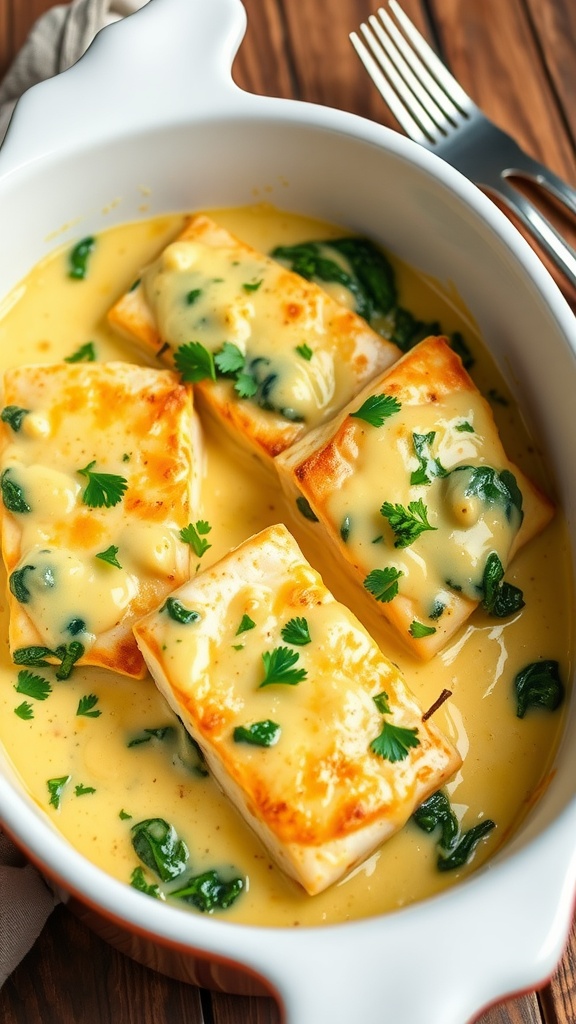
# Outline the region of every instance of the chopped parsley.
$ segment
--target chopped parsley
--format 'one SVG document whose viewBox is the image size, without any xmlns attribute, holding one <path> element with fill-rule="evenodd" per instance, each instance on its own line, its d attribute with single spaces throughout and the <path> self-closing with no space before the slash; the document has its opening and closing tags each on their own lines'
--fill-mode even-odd
<svg viewBox="0 0 576 1024">
<path fill-rule="evenodd" d="M 131 820 L 133 816 L 127 812 L 123 809 L 121 809 L 118 816 L 121 820 Z M 142 869 L 138 869 L 136 870 L 140 870 Z"/>
<path fill-rule="evenodd" d="M 164 895 L 162 894 L 158 885 L 154 883 L 150 884 L 147 882 L 142 868 L 138 866 L 133 871 L 131 876 L 130 885 L 139 891 L 154 898 L 161 899 L 165 899 Z"/>
<path fill-rule="evenodd" d="M 256 623 L 250 618 L 250 615 L 244 614 L 235 635 L 237 636 L 256 627 Z"/>
<path fill-rule="evenodd" d="M 400 504 L 394 504 L 385 501 L 380 508 L 381 515 L 387 519 L 395 535 L 394 547 L 403 548 L 410 546 L 424 531 L 434 531 L 438 529 L 430 524 L 427 517 L 427 509 L 422 500 L 409 502 L 407 509 Z"/>
<path fill-rule="evenodd" d="M 279 684 L 296 685 L 308 676 L 305 668 L 297 669 L 293 668 L 299 659 L 299 653 L 281 646 L 262 654 L 265 672 L 265 679 L 259 684 L 261 688 L 268 685 Z"/>
<path fill-rule="evenodd" d="M 71 779 L 71 774 L 47 780 L 47 785 L 50 795 L 49 805 L 50 805 L 57 809 L 60 807 L 62 794 L 64 789 Z"/>
<path fill-rule="evenodd" d="M 31 411 L 14 405 L 8 405 L 1 410 L 0 419 L 4 422 L 8 424 L 15 433 L 20 431 L 24 417 Z"/>
<path fill-rule="evenodd" d="M 475 433 L 474 427 L 472 425 L 469 421 L 463 421 L 455 426 L 455 430 L 459 432 Z"/>
<path fill-rule="evenodd" d="M 202 289 L 198 288 L 189 291 L 186 295 L 186 301 L 187 305 L 191 305 L 195 304 L 202 294 Z"/>
<path fill-rule="evenodd" d="M 69 266 L 68 275 L 71 279 L 80 280 L 84 280 L 87 275 L 89 258 L 95 247 L 95 238 L 92 236 L 87 236 L 78 242 L 69 253 Z"/>
<path fill-rule="evenodd" d="M 295 347 L 295 351 L 304 359 L 307 361 L 311 360 L 313 355 L 313 351 L 305 342 Z"/>
<path fill-rule="evenodd" d="M 234 743 L 244 743 L 264 747 L 270 747 L 276 744 L 280 738 L 281 730 L 280 725 L 268 719 L 252 723 L 248 726 L 239 726 L 234 729 L 233 734 Z"/>
<path fill-rule="evenodd" d="M 14 709 L 15 714 L 19 717 L 24 720 L 30 720 L 34 718 L 34 713 L 32 705 L 28 702 L 24 701 Z"/>
<path fill-rule="evenodd" d="M 180 346 L 174 353 L 174 363 L 183 380 L 187 382 L 196 383 L 206 379 L 216 380 L 216 374 L 213 354 L 209 351 L 199 342 L 193 341 Z"/>
<path fill-rule="evenodd" d="M 372 753 L 392 763 L 404 760 L 408 755 L 409 749 L 420 745 L 417 728 L 409 728 L 397 726 L 390 722 L 384 721 L 379 735 L 370 743 L 369 748 Z M 387 692 L 383 691 L 372 698 L 378 710 L 382 715 L 391 713 Z"/>
<path fill-rule="evenodd" d="M 253 282 L 244 283 L 242 286 L 245 292 L 250 293 L 257 291 L 261 286 L 263 282 L 263 279 Z"/>
<path fill-rule="evenodd" d="M 281 630 L 282 639 L 287 643 L 299 646 L 303 646 L 311 642 L 311 639 L 307 620 L 303 617 L 296 617 L 289 620 Z"/>
<path fill-rule="evenodd" d="M 43 677 L 32 673 L 25 669 L 18 672 L 17 683 L 13 685 L 17 692 L 37 700 L 43 700 L 47 699 L 53 689 L 49 681 Z"/>
<path fill-rule="evenodd" d="M 82 345 L 73 353 L 70 356 L 64 357 L 64 361 L 68 363 L 93 362 L 96 360 L 95 346 L 93 341 L 89 341 Z"/>
<path fill-rule="evenodd" d="M 199 520 L 194 524 L 190 523 L 185 527 L 180 530 L 180 537 L 183 542 L 189 544 L 197 557 L 201 557 L 212 545 L 205 539 L 206 535 L 211 532 L 211 526 L 207 521 Z"/>
<path fill-rule="evenodd" d="M 121 501 L 128 486 L 126 479 L 119 475 L 106 473 L 94 472 L 91 468 L 96 464 L 96 460 L 92 460 L 85 468 L 76 471 L 81 475 L 87 478 L 88 482 L 83 494 L 82 501 L 86 506 L 94 508 L 115 506 Z"/>
<path fill-rule="evenodd" d="M 360 419 L 375 427 L 381 427 L 386 419 L 401 410 L 401 404 L 397 399 L 392 396 L 384 394 L 369 396 L 357 411 L 350 414 L 351 417 Z"/>
<path fill-rule="evenodd" d="M 383 569 L 376 569 L 371 571 L 363 582 L 364 588 L 375 597 L 379 601 L 387 603 L 393 599 L 398 593 L 398 581 L 403 574 L 402 570 L 399 570 L 392 567 L 387 567 Z"/>
<path fill-rule="evenodd" d="M 77 716 L 81 716 L 95 718 L 101 716 L 101 711 L 95 708 L 99 698 L 93 694 L 81 696 L 79 701 L 76 713 Z"/>
<path fill-rule="evenodd" d="M 435 627 L 426 625 L 416 620 L 413 620 L 409 628 L 409 632 L 412 637 L 418 639 L 424 638 L 433 635 L 437 631 Z"/>
<path fill-rule="evenodd" d="M 343 519 L 340 528 L 340 536 L 344 543 L 346 543 L 349 537 L 351 524 L 350 516 L 346 515 Z"/>
<path fill-rule="evenodd" d="M 78 797 L 84 795 L 92 794 L 96 792 L 95 788 L 90 786 L 86 786 L 80 783 L 75 786 L 75 795 Z"/>
<path fill-rule="evenodd" d="M 117 568 L 121 569 L 122 567 L 117 558 L 118 550 L 119 550 L 118 546 L 112 545 L 104 551 L 96 554 L 97 558 Z"/>
<path fill-rule="evenodd" d="M 200 619 L 200 613 L 191 609 L 187 609 L 180 601 L 173 597 L 169 597 L 160 611 L 166 610 L 169 617 L 178 623 L 187 625 L 195 622 Z"/>
<path fill-rule="evenodd" d="M 307 499 L 303 496 L 299 496 L 296 500 L 296 505 L 302 516 L 312 522 L 319 522 L 318 518 L 313 511 Z"/>
</svg>

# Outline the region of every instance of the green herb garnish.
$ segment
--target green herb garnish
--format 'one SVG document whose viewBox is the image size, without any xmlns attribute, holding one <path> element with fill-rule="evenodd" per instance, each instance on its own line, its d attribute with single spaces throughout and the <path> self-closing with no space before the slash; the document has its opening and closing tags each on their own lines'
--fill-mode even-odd
<svg viewBox="0 0 576 1024">
<path fill-rule="evenodd" d="M 60 645 L 54 650 L 43 646 L 35 645 L 18 649 L 13 652 L 12 659 L 15 664 L 39 667 L 46 667 L 52 665 L 52 661 L 46 659 L 55 659 L 61 662 L 55 673 L 57 679 L 62 680 L 69 678 L 74 664 L 84 655 L 84 647 L 79 641 L 73 641 L 66 645 Z"/>
<path fill-rule="evenodd" d="M 363 582 L 364 588 L 375 597 L 380 602 L 387 603 L 393 599 L 398 593 L 398 581 L 403 574 L 402 570 L 400 570 L 390 567 L 383 569 L 376 569 L 371 571 Z"/>
<path fill-rule="evenodd" d="M 400 504 L 393 504 L 385 501 L 380 508 L 381 515 L 387 519 L 395 535 L 394 547 L 403 548 L 410 546 L 424 531 L 434 531 L 438 529 L 430 524 L 427 517 L 427 509 L 422 500 L 409 502 L 407 509 Z"/>
<path fill-rule="evenodd" d="M 0 419 L 8 424 L 15 433 L 20 431 L 24 417 L 31 411 L 14 405 L 8 405 L 1 410 Z"/>
<path fill-rule="evenodd" d="M 69 254 L 69 267 L 68 276 L 73 279 L 80 280 L 84 280 L 87 275 L 89 257 L 93 251 L 95 246 L 95 238 L 92 236 L 87 236 L 77 243 Z"/>
<path fill-rule="evenodd" d="M 211 870 L 199 875 L 189 878 L 183 887 L 170 892 L 170 897 L 181 899 L 191 904 L 203 913 L 212 913 L 216 910 L 224 910 L 231 906 L 239 896 L 245 887 L 244 879 L 239 877 L 228 881 L 223 881 L 215 870 Z"/>
<path fill-rule="evenodd" d="M 464 833 L 457 845 L 447 854 L 440 853 L 437 860 L 437 869 L 443 872 L 459 868 L 468 863 L 480 841 L 495 828 L 495 822 L 490 819 L 485 819 Z"/>
<path fill-rule="evenodd" d="M 145 819 L 131 827 L 132 842 L 133 848 L 141 861 L 164 881 L 168 881 L 177 877 L 184 871 L 189 857 L 189 851 L 184 841 L 179 838 L 173 826 L 161 818 Z"/>
<path fill-rule="evenodd" d="M 30 720 L 34 718 L 34 712 L 32 706 L 29 702 L 24 701 L 14 709 L 15 714 L 19 717 L 24 720 Z"/>
<path fill-rule="evenodd" d="M 295 347 L 295 351 L 304 359 L 307 361 L 311 360 L 313 355 L 313 351 L 305 342 Z"/>
<path fill-rule="evenodd" d="M 282 639 L 287 643 L 299 646 L 303 646 L 311 642 L 308 623 L 305 617 L 296 617 L 289 620 L 281 630 Z"/>
<path fill-rule="evenodd" d="M 186 295 L 186 301 L 187 305 L 191 305 L 195 304 L 202 294 L 202 289 L 198 288 L 189 291 Z"/>
<path fill-rule="evenodd" d="M 10 469 L 5 470 L 0 478 L 0 487 L 2 494 L 3 503 L 7 510 L 17 513 L 27 513 L 31 511 L 31 508 L 26 501 L 22 487 L 16 483 L 9 477 Z"/>
<path fill-rule="evenodd" d="M 182 541 L 190 545 L 197 557 L 201 557 L 212 545 L 204 538 L 211 530 L 211 526 L 207 521 L 199 520 L 195 525 L 191 523 L 180 530 L 180 537 Z"/>
<path fill-rule="evenodd" d="M 471 858 L 479 842 L 496 826 L 492 819 L 485 819 L 461 835 L 458 820 L 451 807 L 448 797 L 441 791 L 436 791 L 413 813 L 413 820 L 422 830 L 430 834 L 438 828 L 441 830 L 438 845 L 437 869 L 443 872 L 464 866 Z"/>
<path fill-rule="evenodd" d="M 118 546 L 112 545 L 104 551 L 96 554 L 97 558 L 117 568 L 121 569 L 122 567 L 117 558 L 117 554 L 119 549 Z"/>
<path fill-rule="evenodd" d="M 200 614 L 196 611 L 191 609 L 187 609 L 180 601 L 170 596 L 165 603 L 161 610 L 166 610 L 169 617 L 178 623 L 187 625 L 195 622 L 200 619 Z"/>
<path fill-rule="evenodd" d="M 121 809 L 118 816 L 121 820 L 128 820 L 132 819 L 133 816 L 127 812 L 122 809 Z M 138 869 L 136 870 L 140 870 L 142 869 Z"/>
<path fill-rule="evenodd" d="M 64 361 L 68 363 L 91 362 L 96 360 L 95 346 L 93 341 L 88 341 L 88 342 L 79 347 L 76 351 L 69 356 L 64 358 Z"/>
<path fill-rule="evenodd" d="M 302 516 L 312 522 L 319 522 L 318 518 L 313 511 L 307 499 L 303 496 L 299 496 L 296 500 L 296 505 Z"/>
<path fill-rule="evenodd" d="M 375 427 L 381 427 L 387 418 L 401 410 L 401 404 L 397 399 L 392 396 L 384 394 L 372 395 L 367 398 L 356 412 L 350 413 L 351 418 L 357 418 L 366 422 Z"/>
<path fill-rule="evenodd" d="M 409 628 L 409 632 L 412 637 L 418 639 L 424 638 L 433 635 L 437 631 L 436 627 L 428 626 L 416 620 L 413 620 Z"/>
<path fill-rule="evenodd" d="M 256 627 L 256 623 L 250 618 L 250 615 L 244 614 L 235 635 L 237 636 Z"/>
<path fill-rule="evenodd" d="M 96 460 L 92 460 L 85 468 L 76 471 L 81 475 L 87 478 L 88 482 L 82 497 L 83 503 L 89 507 L 95 508 L 104 507 L 113 507 L 121 501 L 128 486 L 126 479 L 119 475 L 106 473 L 94 472 L 91 468 L 96 464 Z"/>
<path fill-rule="evenodd" d="M 264 652 L 262 656 L 265 672 L 265 678 L 260 684 L 260 688 L 270 685 L 279 684 L 296 685 L 308 676 L 306 669 L 294 669 L 293 667 L 299 659 L 299 653 L 281 646 L 269 652 Z"/>
<path fill-rule="evenodd" d="M 157 899 L 165 899 L 157 884 L 151 884 L 147 883 L 144 873 L 142 868 L 138 866 L 133 870 L 130 881 L 130 885 L 139 891 L 147 895 Z M 127 817 L 131 817 L 129 814 Z"/>
<path fill-rule="evenodd" d="M 426 434 L 413 433 L 413 444 L 415 452 L 420 464 L 417 470 L 413 471 L 410 478 L 411 485 L 429 485 L 434 477 L 445 477 L 447 472 L 438 459 L 431 456 L 430 449 L 436 435 L 436 431 L 432 431 Z"/>
<path fill-rule="evenodd" d="M 257 291 L 261 286 L 263 282 L 263 279 L 253 282 L 243 283 L 242 287 L 245 292 L 250 293 Z"/>
<path fill-rule="evenodd" d="M 379 735 L 370 743 L 369 748 L 371 752 L 393 763 L 403 760 L 408 756 L 409 749 L 421 745 L 417 735 L 418 730 L 414 728 L 408 728 L 397 726 L 390 722 L 384 721 Z M 390 713 L 387 693 L 383 691 L 372 698 L 379 712 L 384 715 Z"/>
<path fill-rule="evenodd" d="M 253 376 L 242 371 L 237 377 L 234 388 L 240 398 L 247 399 L 253 398 L 257 394 L 259 387 L 257 382 Z"/>
<path fill-rule="evenodd" d="M 233 734 L 233 738 L 236 743 L 244 743 L 264 747 L 271 747 L 277 743 L 281 733 L 280 725 L 268 719 L 252 723 L 248 726 L 239 726 L 234 729 Z"/>
<path fill-rule="evenodd" d="M 349 515 L 346 515 L 343 519 L 340 528 L 340 536 L 344 543 L 347 543 L 349 537 L 351 524 L 351 520 Z"/>
<path fill-rule="evenodd" d="M 482 582 L 483 602 L 483 607 L 489 614 L 499 618 L 504 618 L 516 613 L 524 607 L 523 592 L 513 585 L 503 580 L 504 574 L 504 569 L 497 553 L 493 552 L 488 555 L 485 565 Z"/>
<path fill-rule="evenodd" d="M 216 380 L 215 366 L 213 354 L 209 351 L 199 342 L 190 342 L 178 347 L 174 354 L 174 361 L 176 368 L 181 375 L 183 381 L 187 382 L 196 383 L 206 379 Z"/>
<path fill-rule="evenodd" d="M 31 595 L 25 583 L 26 572 L 34 571 L 36 567 L 32 565 L 26 565 L 21 568 L 13 571 L 9 577 L 9 589 L 19 603 L 26 604 L 31 600 Z"/>
<path fill-rule="evenodd" d="M 71 780 L 71 775 L 64 776 L 47 780 L 47 785 L 50 795 L 49 804 L 57 809 L 59 808 L 63 791 L 65 787 Z"/>
<path fill-rule="evenodd" d="M 48 680 L 41 676 L 34 674 L 24 669 L 18 673 L 17 682 L 14 687 L 17 692 L 23 694 L 36 700 L 46 700 L 52 691 L 52 686 Z"/>
<path fill-rule="evenodd" d="M 92 794 L 96 792 L 95 788 L 90 786 L 86 786 L 80 783 L 75 786 L 75 795 L 78 797 L 84 795 Z"/>
<path fill-rule="evenodd" d="M 554 660 L 544 659 L 525 666 L 516 676 L 514 682 L 514 689 L 517 702 L 517 718 L 523 718 L 530 707 L 541 708 L 550 711 L 555 711 L 563 701 L 565 691 L 559 673 L 559 663 Z"/>
<path fill-rule="evenodd" d="M 230 375 L 235 375 L 244 369 L 245 363 L 245 356 L 239 348 L 234 343 L 224 342 L 222 349 L 217 352 L 214 358 L 215 365 L 219 373 L 225 376 Z"/>
<path fill-rule="evenodd" d="M 467 421 L 463 421 L 455 426 L 455 430 L 459 432 L 475 433 L 474 428 L 471 423 Z"/>
<path fill-rule="evenodd" d="M 93 694 L 81 696 L 79 701 L 76 713 L 77 716 L 81 716 L 95 718 L 101 716 L 101 711 L 97 709 L 94 710 L 99 698 Z"/>
</svg>

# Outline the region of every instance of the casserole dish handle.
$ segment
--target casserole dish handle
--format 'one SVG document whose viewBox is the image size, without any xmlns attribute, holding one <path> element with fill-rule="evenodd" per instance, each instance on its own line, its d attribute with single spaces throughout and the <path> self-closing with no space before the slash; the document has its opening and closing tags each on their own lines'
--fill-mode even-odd
<svg viewBox="0 0 576 1024">
<path fill-rule="evenodd" d="M 246 11 L 239 0 L 150 0 L 139 11 L 101 30 L 83 57 L 70 69 L 29 89 L 18 102 L 3 145 L 0 149 L 0 177 L 44 157 L 98 144 L 100 140 L 124 136 L 128 122 L 133 132 L 184 123 L 199 109 L 207 118 L 260 100 L 240 90 L 232 81 L 230 68 L 246 29 Z"/>
</svg>

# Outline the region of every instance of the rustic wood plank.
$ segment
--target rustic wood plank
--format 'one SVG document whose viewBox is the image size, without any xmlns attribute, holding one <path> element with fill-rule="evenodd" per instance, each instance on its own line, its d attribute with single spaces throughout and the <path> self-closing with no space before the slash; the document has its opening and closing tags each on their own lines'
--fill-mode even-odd
<svg viewBox="0 0 576 1024">
<path fill-rule="evenodd" d="M 211 996 L 213 1020 L 210 1024 L 243 1024 L 280 1024 L 281 1019 L 279 1010 L 274 1000 L 266 998 L 231 996 L 212 992 Z"/>
<path fill-rule="evenodd" d="M 0 1019 L 3 1024 L 69 1024 L 83 1022 L 87 1024 L 142 1024 L 146 1020 L 158 1024 L 205 1024 L 198 989 L 173 980 L 141 966 L 108 945 L 71 914 L 64 906 L 56 908 L 35 945 L 0 991 Z"/>
<path fill-rule="evenodd" d="M 534 993 L 525 996 L 519 997 L 494 1007 L 487 1011 L 477 1020 L 476 1024 L 542 1024 L 542 1018 L 537 997 Z"/>
<path fill-rule="evenodd" d="M 549 984 L 540 995 L 540 1000 L 545 1024 L 573 1024 L 576 1020 L 576 921 L 571 931 L 567 948 L 563 958 Z"/>
<path fill-rule="evenodd" d="M 576 45 L 576 6 L 572 0 L 555 0 L 544 3 L 540 0 L 524 0 L 535 29 L 546 68 L 573 143 L 576 147 L 576 79 L 574 71 L 574 52 Z"/>
</svg>

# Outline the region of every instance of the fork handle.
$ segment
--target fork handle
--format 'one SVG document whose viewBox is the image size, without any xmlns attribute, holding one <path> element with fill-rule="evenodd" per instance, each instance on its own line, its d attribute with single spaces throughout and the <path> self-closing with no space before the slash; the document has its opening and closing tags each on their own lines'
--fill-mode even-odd
<svg viewBox="0 0 576 1024">
<path fill-rule="evenodd" d="M 522 151 L 522 160 L 517 167 L 513 166 L 508 170 L 508 174 L 517 174 L 535 183 L 545 190 L 554 198 L 568 209 L 576 217 L 576 190 L 552 171 Z"/>
<path fill-rule="evenodd" d="M 530 233 L 534 237 L 556 266 L 565 276 L 576 291 L 576 251 L 566 243 L 556 229 L 524 195 L 517 190 L 505 179 L 500 179 L 497 185 L 486 186 L 503 200 L 508 209 L 515 214 Z"/>
</svg>

